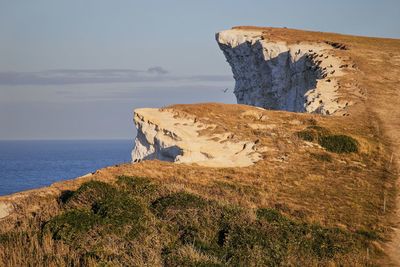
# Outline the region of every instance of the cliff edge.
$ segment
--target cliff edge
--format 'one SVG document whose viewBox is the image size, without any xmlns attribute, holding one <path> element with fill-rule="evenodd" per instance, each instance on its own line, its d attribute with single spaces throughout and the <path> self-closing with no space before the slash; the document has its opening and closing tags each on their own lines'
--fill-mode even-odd
<svg viewBox="0 0 400 267">
<path fill-rule="evenodd" d="M 139 109 L 135 110 L 134 119 L 138 132 L 135 141 L 135 147 L 132 153 L 132 162 L 138 162 L 145 160 L 156 159 L 178 163 L 195 163 L 202 166 L 215 167 L 242 167 L 251 165 L 261 159 L 261 155 L 256 150 L 256 146 L 255 142 L 246 140 L 235 142 L 231 141 L 233 134 L 228 129 L 223 133 L 213 133 L 217 125 L 207 122 L 200 122 L 197 117 L 192 116 L 188 113 L 182 114 L 172 107 L 167 109 Z M 203 134 L 206 132 L 210 134 Z"/>
</svg>

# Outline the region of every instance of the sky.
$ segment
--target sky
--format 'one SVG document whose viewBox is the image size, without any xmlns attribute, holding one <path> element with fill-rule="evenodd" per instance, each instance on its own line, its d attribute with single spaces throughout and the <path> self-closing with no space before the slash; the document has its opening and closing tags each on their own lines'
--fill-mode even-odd
<svg viewBox="0 0 400 267">
<path fill-rule="evenodd" d="M 380 37 L 400 38 L 400 0 L 338 0 L 332 1 L 310 0 L 241 0 L 148 0 L 144 1 L 128 0 L 58 0 L 13 1 L 0 0 L 0 140 L 21 139 L 134 139 L 135 130 L 132 120 L 133 109 L 141 107 L 160 107 L 176 103 L 214 102 L 235 103 L 233 92 L 234 83 L 230 68 L 215 41 L 215 33 L 239 25 L 248 25 L 282 27 Z"/>
</svg>

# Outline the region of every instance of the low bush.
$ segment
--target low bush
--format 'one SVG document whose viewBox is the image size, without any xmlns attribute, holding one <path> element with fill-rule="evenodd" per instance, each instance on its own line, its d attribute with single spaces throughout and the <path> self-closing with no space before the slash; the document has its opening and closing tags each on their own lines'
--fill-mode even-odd
<svg viewBox="0 0 400 267">
<path fill-rule="evenodd" d="M 167 209 L 182 210 L 192 208 L 201 208 L 207 205 L 207 201 L 202 198 L 192 194 L 184 192 L 177 192 L 179 193 L 174 193 L 165 197 L 158 199 L 151 204 L 157 215 L 163 215 Z"/>
<path fill-rule="evenodd" d="M 151 182 L 148 178 L 140 177 L 123 176 L 119 176 L 118 178 L 117 176 L 117 184 L 122 190 L 126 191 L 135 195 L 138 195 L 142 197 L 153 196 L 158 190 L 158 186 Z"/>
<path fill-rule="evenodd" d="M 353 138 L 349 136 L 345 135 L 336 135 L 330 134 L 329 130 L 323 127 L 315 125 L 311 125 L 305 129 L 296 133 L 297 137 L 303 140 L 311 142 L 316 142 L 327 150 L 331 152 L 338 153 L 349 153 L 358 151 L 358 142 Z M 329 157 L 320 157 L 320 161 L 321 160 L 329 161 Z"/>
<path fill-rule="evenodd" d="M 66 241 L 68 243 L 72 243 L 81 238 L 91 229 L 100 224 L 101 224 L 101 220 L 100 216 L 94 214 L 90 211 L 84 210 L 71 210 L 50 220 L 45 226 L 45 231 L 50 231 L 54 239 Z"/>
<path fill-rule="evenodd" d="M 338 153 L 346 153 L 357 152 L 358 150 L 358 143 L 356 140 L 349 136 L 345 135 L 329 135 L 325 136 L 322 136 L 318 141 L 320 145 L 326 149 L 331 152 Z"/>
<path fill-rule="evenodd" d="M 297 132 L 297 137 L 298 137 L 303 140 L 311 142 L 315 140 L 317 137 L 313 131 L 305 130 Z"/>
<path fill-rule="evenodd" d="M 99 182 L 89 182 L 84 184 L 67 199 L 64 205 L 64 212 L 45 223 L 40 236 L 50 236 L 55 241 L 67 244 L 73 254 L 101 265 L 136 265 L 139 259 L 143 266 L 149 262 L 166 266 L 239 266 L 324 265 L 332 261 L 342 265 L 350 265 L 345 255 L 367 250 L 368 245 L 367 240 L 375 239 L 373 233 L 365 230 L 356 233 L 294 220 L 275 209 L 269 208 L 262 208 L 255 210 L 256 218 L 252 217 L 254 211 L 233 205 L 228 205 L 205 199 L 200 196 L 184 191 L 166 194 L 160 185 L 156 186 L 145 178 L 119 177 L 115 186 Z M 164 192 L 153 200 L 145 196 L 143 192 L 155 193 L 159 191 Z M 11 236 L 0 236 L 0 244 L 10 242 Z"/>
</svg>

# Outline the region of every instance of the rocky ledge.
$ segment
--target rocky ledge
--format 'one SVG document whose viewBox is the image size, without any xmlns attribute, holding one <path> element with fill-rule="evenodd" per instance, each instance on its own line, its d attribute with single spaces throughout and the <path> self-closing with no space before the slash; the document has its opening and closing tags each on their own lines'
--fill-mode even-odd
<svg viewBox="0 0 400 267">
<path fill-rule="evenodd" d="M 255 149 L 255 143 L 250 141 L 242 140 L 244 141 L 234 142 L 230 140 L 233 134 L 229 132 L 225 132 L 220 134 L 212 133 L 217 126 L 198 121 L 196 117 L 187 115 L 182 116 L 173 109 L 163 109 L 143 108 L 141 109 L 136 109 L 134 115 L 134 121 L 138 132 L 135 141 L 135 146 L 132 152 L 132 162 L 138 162 L 142 160 L 155 159 L 172 162 L 181 163 L 196 163 L 202 166 L 225 167 L 238 167 L 249 166 L 261 159 L 260 155 Z"/>
</svg>

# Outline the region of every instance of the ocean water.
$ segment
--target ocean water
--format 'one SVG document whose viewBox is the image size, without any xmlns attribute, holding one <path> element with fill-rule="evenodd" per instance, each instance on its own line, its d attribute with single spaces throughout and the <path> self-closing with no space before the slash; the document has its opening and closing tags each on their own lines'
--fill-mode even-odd
<svg viewBox="0 0 400 267">
<path fill-rule="evenodd" d="M 5 195 L 24 190 L 46 186 L 58 181 L 74 178 L 107 166 L 130 161 L 130 155 L 133 145 L 133 140 L 103 140 L 89 141 L 85 140 L 73 141 L 60 141 L 0 141 L 0 195 Z"/>
</svg>

